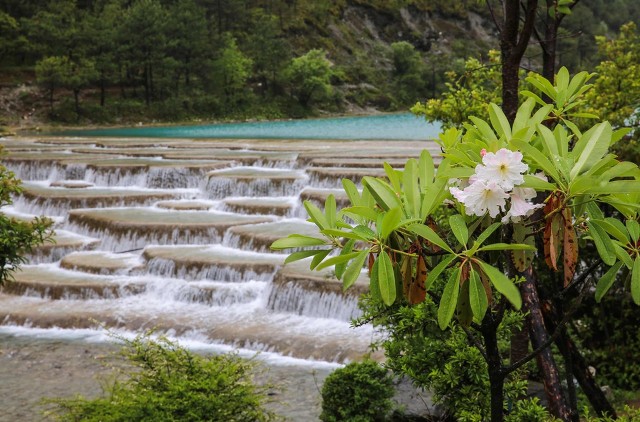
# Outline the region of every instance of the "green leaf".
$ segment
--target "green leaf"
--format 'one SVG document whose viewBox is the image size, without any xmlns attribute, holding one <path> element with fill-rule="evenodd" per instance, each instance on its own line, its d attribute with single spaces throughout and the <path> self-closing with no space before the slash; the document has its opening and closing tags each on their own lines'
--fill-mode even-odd
<svg viewBox="0 0 640 422">
<path fill-rule="evenodd" d="M 623 244 L 627 244 L 630 240 L 628 232 L 624 224 L 619 220 L 615 218 L 609 217 L 599 222 L 602 227 L 610 234 Z"/>
<path fill-rule="evenodd" d="M 443 199 L 444 200 L 443 196 L 449 191 L 444 190 L 448 182 L 448 179 L 436 179 L 435 183 L 431 184 L 424 193 L 423 199 L 421 204 L 420 219 L 424 221 L 433 211 L 437 207 L 442 204 Z"/>
<path fill-rule="evenodd" d="M 360 252 L 347 267 L 344 273 L 343 282 L 343 290 L 345 291 L 355 283 L 361 272 L 367 257 L 371 250 L 367 249 Z"/>
<path fill-rule="evenodd" d="M 371 240 L 375 238 L 375 232 L 368 227 L 362 225 L 358 225 L 352 229 L 354 233 L 358 235 L 367 240 Z"/>
<path fill-rule="evenodd" d="M 511 138 L 511 127 L 508 120 L 506 116 L 499 106 L 493 103 L 489 104 L 489 114 L 491 122 L 494 128 L 497 129 L 499 135 L 507 140 Z"/>
<path fill-rule="evenodd" d="M 495 288 L 509 300 L 516 310 L 520 309 L 522 305 L 522 301 L 520 293 L 518 289 L 512 281 L 504 274 L 499 270 L 492 266 L 482 261 L 478 261 L 483 271 L 491 281 Z"/>
<path fill-rule="evenodd" d="M 562 182 L 561 181 L 559 174 L 555 167 L 552 163 L 543 153 L 533 146 L 520 140 L 512 140 L 511 145 L 522 152 L 525 157 L 532 160 L 546 175 L 550 177 L 558 183 Z"/>
<path fill-rule="evenodd" d="M 595 298 L 598 303 L 599 303 L 604 295 L 610 288 L 615 280 L 617 274 L 623 264 L 622 262 L 618 262 L 613 266 L 599 279 L 596 287 Z"/>
<path fill-rule="evenodd" d="M 457 257 L 456 255 L 448 255 L 440 261 L 429 273 L 425 281 L 425 290 L 429 290 L 430 287 L 433 283 L 442 273 Z"/>
<path fill-rule="evenodd" d="M 489 143 L 492 141 L 497 141 L 498 139 L 490 125 L 485 121 L 481 119 L 474 116 L 469 116 L 469 120 L 471 120 L 480 133 L 483 138 L 484 138 L 485 142 Z"/>
<path fill-rule="evenodd" d="M 435 168 L 432 156 L 428 150 L 423 150 L 420 155 L 420 158 L 418 163 L 419 185 L 420 191 L 423 192 L 432 184 L 435 172 Z"/>
<path fill-rule="evenodd" d="M 626 220 L 626 226 L 629 233 L 633 242 L 637 242 L 640 237 L 640 225 L 637 221 L 633 220 Z"/>
<path fill-rule="evenodd" d="M 459 278 L 460 280 L 461 269 L 458 267 L 451 275 L 443 292 L 438 310 L 438 323 L 441 330 L 446 329 L 450 322 L 455 312 L 460 287 Z"/>
<path fill-rule="evenodd" d="M 560 155 L 556 138 L 554 134 L 550 129 L 543 125 L 537 124 L 537 129 L 541 136 L 543 146 L 545 147 L 545 152 L 549 157 L 558 156 Z"/>
<path fill-rule="evenodd" d="M 592 165 L 603 157 L 607 153 L 611 141 L 612 131 L 611 125 L 605 121 L 595 126 L 591 129 L 583 134 L 583 136 L 579 138 L 574 147 L 572 154 L 577 159 L 575 164 L 571 171 L 572 178 L 578 175 L 583 169 L 588 170 Z"/>
<path fill-rule="evenodd" d="M 406 206 L 405 209 L 408 217 L 413 218 L 418 218 L 420 215 L 420 208 L 421 204 L 420 197 L 420 189 L 417 174 L 417 161 L 414 159 L 409 159 L 406 164 L 403 175 L 403 184 L 404 198 L 406 202 Z"/>
<path fill-rule="evenodd" d="M 614 243 L 614 250 L 617 258 L 622 261 L 629 270 L 631 270 L 633 266 L 634 262 L 627 252 L 623 247 L 618 244 Z"/>
<path fill-rule="evenodd" d="M 402 212 L 400 208 L 393 208 L 384 214 L 384 215 L 380 229 L 380 234 L 382 239 L 387 239 L 392 232 L 397 228 L 401 221 L 401 216 Z"/>
<path fill-rule="evenodd" d="M 592 194 L 598 194 L 602 195 L 622 193 L 640 193 L 640 180 L 614 180 L 616 181 L 605 182 L 601 182 L 585 191 L 585 193 Z"/>
<path fill-rule="evenodd" d="M 454 235 L 458 241 L 462 246 L 466 248 L 469 236 L 468 229 L 464 217 L 458 214 L 450 216 L 449 221 L 450 227 Z"/>
<path fill-rule="evenodd" d="M 323 245 L 327 244 L 325 240 L 309 236 L 300 235 L 296 234 L 292 234 L 285 238 L 278 239 L 271 244 L 270 248 L 274 250 L 315 246 Z"/>
<path fill-rule="evenodd" d="M 359 234 L 353 231 L 344 231 L 336 229 L 328 229 L 320 231 L 323 235 L 339 238 L 345 238 L 349 239 L 356 240 L 368 241 L 369 239 L 363 237 Z"/>
<path fill-rule="evenodd" d="M 633 268 L 631 274 L 631 293 L 633 301 L 638 305 L 640 305 L 640 257 L 636 257 Z"/>
<path fill-rule="evenodd" d="M 331 251 L 330 249 L 326 250 L 322 250 L 321 253 L 316 254 L 313 258 L 310 264 L 310 268 L 311 270 L 315 270 L 318 265 L 326 258 Z"/>
<path fill-rule="evenodd" d="M 391 186 L 395 192 L 400 192 L 401 190 L 400 178 L 399 174 L 400 172 L 396 170 L 390 165 L 386 162 L 384 162 L 383 165 L 386 174 L 391 184 Z"/>
<path fill-rule="evenodd" d="M 348 179 L 342 179 L 342 184 L 345 191 L 350 201 L 353 206 L 357 206 L 361 205 L 361 197 L 357 187 L 354 182 Z"/>
<path fill-rule="evenodd" d="M 341 263 L 349 261 L 357 256 L 359 252 L 358 251 L 352 252 L 342 255 L 333 256 L 320 264 L 314 269 L 319 270 Z"/>
<path fill-rule="evenodd" d="M 445 241 L 441 238 L 429 227 L 423 224 L 412 224 L 408 226 L 407 225 L 407 229 L 412 232 L 445 250 L 453 254 L 453 250 L 447 245 Z"/>
<path fill-rule="evenodd" d="M 533 175 L 524 174 L 524 183 L 517 187 L 523 187 L 532 188 L 538 191 L 551 191 L 556 190 L 557 186 Z"/>
<path fill-rule="evenodd" d="M 475 319 L 479 322 L 483 319 L 488 307 L 488 301 L 484 287 L 477 272 L 472 269 L 470 273 L 469 282 L 469 298 L 472 311 Z"/>
<path fill-rule="evenodd" d="M 345 208 L 341 210 L 342 213 L 349 216 L 362 217 L 368 220 L 373 221 L 377 221 L 378 212 L 374 209 L 369 207 L 363 206 L 354 206 L 352 207 Z"/>
<path fill-rule="evenodd" d="M 371 269 L 370 278 L 370 292 L 373 299 L 377 300 L 382 301 L 378 274 L 379 272 L 379 259 L 376 259 Z"/>
<path fill-rule="evenodd" d="M 342 262 L 335 265 L 335 274 L 337 279 L 341 279 L 347 266 L 347 262 Z M 341 251 L 339 255 L 345 255 L 352 252 L 355 243 L 355 239 L 350 239 L 344 246 Z"/>
<path fill-rule="evenodd" d="M 383 210 L 387 211 L 393 208 L 401 207 L 401 203 L 393 189 L 386 183 L 379 179 L 365 175 L 363 178 L 363 183 L 365 187 L 371 194 L 375 198 L 376 202 Z"/>
<path fill-rule="evenodd" d="M 394 302 L 396 298 L 396 288 L 395 277 L 392 263 L 387 253 L 385 252 L 381 252 L 378 257 L 377 261 L 379 261 L 378 266 L 378 280 L 380 292 L 382 300 L 387 306 L 391 306 Z"/>
<path fill-rule="evenodd" d="M 328 225 L 328 228 L 336 228 L 336 218 L 337 220 L 336 211 L 336 202 L 334 194 L 329 194 L 325 201 L 325 214 Z"/>
<path fill-rule="evenodd" d="M 310 250 L 300 251 L 294 252 L 287 256 L 286 260 L 285 258 L 284 264 L 287 264 L 293 262 L 313 256 L 314 256 L 321 253 L 326 252 L 328 253 L 330 250 L 322 250 L 318 249 L 316 250 Z"/>
<path fill-rule="evenodd" d="M 474 243 L 473 247 L 471 250 L 472 254 L 475 253 L 482 244 L 489 236 L 494 233 L 496 229 L 502 225 L 502 223 L 493 223 L 488 227 L 479 235 Z"/>
<path fill-rule="evenodd" d="M 616 260 L 616 257 L 613 243 L 605 231 L 597 222 L 597 220 L 589 220 L 587 223 L 590 234 L 596 246 L 596 248 L 600 256 L 604 263 L 610 266 L 614 264 Z"/>
<path fill-rule="evenodd" d="M 303 203 L 304 207 L 309 215 L 312 222 L 317 225 L 321 229 L 325 229 L 332 228 L 324 215 L 317 206 L 308 200 L 305 200 Z"/>
<path fill-rule="evenodd" d="M 479 251 L 487 251 L 510 250 L 527 250 L 536 251 L 537 248 L 533 246 L 525 244 L 514 244 L 498 243 L 494 243 L 496 244 L 487 245 L 480 248 L 479 247 Z"/>
</svg>

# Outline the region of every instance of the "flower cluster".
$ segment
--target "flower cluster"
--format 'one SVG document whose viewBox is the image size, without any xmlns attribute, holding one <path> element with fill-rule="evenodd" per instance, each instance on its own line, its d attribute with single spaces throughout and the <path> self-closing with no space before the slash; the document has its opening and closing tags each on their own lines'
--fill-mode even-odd
<svg viewBox="0 0 640 422">
<path fill-rule="evenodd" d="M 502 220 L 503 222 L 518 221 L 521 217 L 530 215 L 535 209 L 542 206 L 530 202 L 536 195 L 535 189 L 517 187 L 524 182 L 524 174 L 528 169 L 528 165 L 522 162 L 522 153 L 503 148 L 494 153 L 482 151 L 482 164 L 477 164 L 474 175 L 469 178 L 467 186 L 463 189 L 456 187 L 451 187 L 450 192 L 457 200 L 465 205 L 467 215 L 483 216 L 488 212 L 493 219 L 501 212 L 506 211 L 507 200 L 510 200 L 510 208 Z"/>
</svg>

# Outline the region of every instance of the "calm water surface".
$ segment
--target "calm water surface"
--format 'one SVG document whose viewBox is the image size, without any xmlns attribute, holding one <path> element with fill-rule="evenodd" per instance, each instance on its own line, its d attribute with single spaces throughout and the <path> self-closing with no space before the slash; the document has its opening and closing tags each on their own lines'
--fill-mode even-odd
<svg viewBox="0 0 640 422">
<path fill-rule="evenodd" d="M 417 117 L 409 113 L 367 116 L 278 121 L 212 124 L 208 125 L 116 128 L 88 130 L 81 130 L 65 131 L 63 135 L 84 136 L 141 137 L 196 138 L 239 138 L 290 139 L 351 139 L 388 140 L 422 140 L 437 137 L 440 130 L 440 124 L 430 124 L 421 117 Z"/>
</svg>

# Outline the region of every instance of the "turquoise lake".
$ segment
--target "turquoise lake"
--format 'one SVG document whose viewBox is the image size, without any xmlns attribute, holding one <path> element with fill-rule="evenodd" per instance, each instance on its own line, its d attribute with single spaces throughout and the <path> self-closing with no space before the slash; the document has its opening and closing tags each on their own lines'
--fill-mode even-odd
<svg viewBox="0 0 640 422">
<path fill-rule="evenodd" d="M 81 136 L 139 137 L 194 138 L 242 138 L 275 139 L 315 139 L 410 140 L 422 140 L 436 138 L 440 130 L 440 124 L 430 124 L 420 117 L 407 113 L 366 116 L 277 121 L 270 121 L 182 126 L 156 126 L 64 131 L 62 135 Z"/>
</svg>

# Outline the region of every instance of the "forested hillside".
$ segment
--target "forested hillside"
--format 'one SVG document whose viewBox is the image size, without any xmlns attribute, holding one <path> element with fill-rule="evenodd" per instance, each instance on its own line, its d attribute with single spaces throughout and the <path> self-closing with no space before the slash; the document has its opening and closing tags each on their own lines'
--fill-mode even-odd
<svg viewBox="0 0 640 422">
<path fill-rule="evenodd" d="M 300 117 L 324 111 L 331 113 L 403 109 L 442 91 L 445 71 L 462 69 L 466 57 L 486 58 L 489 50 L 497 46 L 492 18 L 484 2 L 469 0 L 130 0 L 0 0 L 0 117 L 6 125 L 35 118 L 66 123 L 100 123 L 207 119 Z M 640 2 L 633 0 L 577 0 L 560 31 L 558 59 L 572 70 L 593 68 L 597 62 L 594 35 L 612 35 L 627 21 L 640 19 Z M 533 42 L 524 64 L 534 70 L 540 66 L 540 50 Z"/>
</svg>

